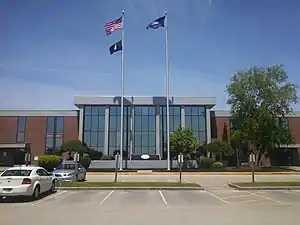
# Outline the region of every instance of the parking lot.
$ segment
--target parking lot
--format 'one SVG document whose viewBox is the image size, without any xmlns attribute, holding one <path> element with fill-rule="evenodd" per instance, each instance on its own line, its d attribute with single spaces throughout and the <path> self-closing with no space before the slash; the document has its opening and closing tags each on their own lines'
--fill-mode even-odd
<svg viewBox="0 0 300 225">
<path fill-rule="evenodd" d="M 40 224 L 50 225 L 54 224 L 58 225 L 63 224 L 108 224 L 112 225 L 117 224 L 155 224 L 160 225 L 168 223 L 176 224 L 195 224 L 195 219 L 197 223 L 210 224 L 242 224 L 253 224 L 253 220 L 265 225 L 270 224 L 274 225 L 279 224 L 298 224 L 300 217 L 299 213 L 300 207 L 300 191 L 241 191 L 225 189 L 218 189 L 206 191 L 185 191 L 157 190 L 145 191 L 141 190 L 127 191 L 123 190 L 101 191 L 59 191 L 54 194 L 46 196 L 38 201 L 30 202 L 17 202 L 5 201 L 0 203 L 0 224 L 10 225 L 21 224 L 35 225 Z"/>
</svg>

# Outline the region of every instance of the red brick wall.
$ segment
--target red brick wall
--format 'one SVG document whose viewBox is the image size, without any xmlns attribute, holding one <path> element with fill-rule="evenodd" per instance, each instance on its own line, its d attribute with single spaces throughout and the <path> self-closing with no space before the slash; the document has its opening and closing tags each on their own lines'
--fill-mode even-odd
<svg viewBox="0 0 300 225">
<path fill-rule="evenodd" d="M 19 117 L 0 117 L 0 143 L 16 143 L 17 130 L 18 118 Z"/>
<path fill-rule="evenodd" d="M 222 140 L 223 130 L 224 123 L 228 124 L 227 125 L 228 133 L 228 137 L 230 141 L 230 118 L 228 117 L 213 117 L 212 120 L 215 120 L 216 127 L 217 139 Z M 298 144 L 300 144 L 300 117 L 290 117 L 289 120 L 289 126 L 295 139 L 295 143 Z M 213 136 L 212 138 L 214 138 Z M 213 127 L 212 128 L 213 130 Z"/>
<path fill-rule="evenodd" d="M 227 127 L 228 141 L 230 140 L 230 118 L 228 117 L 216 117 L 216 122 L 217 134 L 217 138 L 218 140 L 222 140 L 224 126 L 224 122 L 225 123 Z"/>
<path fill-rule="evenodd" d="M 64 117 L 64 142 L 66 142 L 72 140 L 77 140 L 78 138 L 78 117 L 74 116 L 67 116 L 69 117 Z"/>
<path fill-rule="evenodd" d="M 287 120 L 289 120 L 289 126 L 291 130 L 294 137 L 295 141 L 296 144 L 300 144 L 300 117 L 291 117 Z"/>
<path fill-rule="evenodd" d="M 31 147 L 31 153 L 33 157 L 37 155 L 41 155 L 45 153 L 45 145 L 46 125 L 47 117 L 42 117 L 39 116 L 35 117 L 26 117 L 26 125 L 25 138 L 25 142 L 30 143 Z"/>
</svg>

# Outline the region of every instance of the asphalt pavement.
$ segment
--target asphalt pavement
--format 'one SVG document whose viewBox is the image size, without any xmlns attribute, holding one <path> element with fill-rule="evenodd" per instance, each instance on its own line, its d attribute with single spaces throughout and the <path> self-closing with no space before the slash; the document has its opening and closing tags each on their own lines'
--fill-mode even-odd
<svg viewBox="0 0 300 225">
<path fill-rule="evenodd" d="M 103 224 L 118 225 L 133 225 L 137 224 L 150 225 L 163 225 L 168 224 L 179 225 L 183 224 L 228 225 L 248 225 L 252 224 L 275 225 L 293 225 L 298 224 L 300 217 L 300 191 L 257 191 L 253 192 L 245 191 L 225 190 L 195 191 L 141 191 L 113 191 L 60 191 L 33 202 L 2 202 L 0 205 L 0 225 L 14 225 L 18 224 L 23 225 L 63 225 L 67 224 L 80 225 L 84 224 L 95 225 Z"/>
</svg>

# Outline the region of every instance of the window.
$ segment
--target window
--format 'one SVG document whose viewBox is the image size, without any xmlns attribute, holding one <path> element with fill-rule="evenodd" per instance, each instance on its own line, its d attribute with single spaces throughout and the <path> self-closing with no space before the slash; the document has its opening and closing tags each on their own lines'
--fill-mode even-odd
<svg viewBox="0 0 300 225">
<path fill-rule="evenodd" d="M 22 116 L 18 117 L 17 133 L 17 143 L 24 142 L 25 142 L 25 132 L 26 122 L 26 118 L 27 117 Z"/>
<path fill-rule="evenodd" d="M 200 143 L 200 145 L 204 145 L 206 142 L 206 122 L 205 107 L 203 106 L 185 106 L 185 126 L 191 128 L 193 132 L 197 138 Z"/>
<path fill-rule="evenodd" d="M 167 136 L 167 110 L 166 106 L 161 106 L 160 109 L 160 146 L 161 152 L 164 152 L 166 150 L 164 146 L 166 146 Z M 170 119 L 169 117 L 170 127 L 170 132 L 172 132 L 176 130 L 177 128 L 181 126 L 181 107 L 179 106 L 170 106 L 169 111 Z"/>
<path fill-rule="evenodd" d="M 58 151 L 63 142 L 64 122 L 64 117 L 56 116 L 50 116 L 52 117 L 47 117 L 46 134 L 46 140 L 45 147 L 46 153 L 51 154 L 58 154 Z"/>
<path fill-rule="evenodd" d="M 103 106 L 91 105 L 93 106 L 85 106 L 84 109 L 84 131 L 83 138 L 84 142 L 88 147 L 94 149 L 92 150 L 100 151 L 104 149 L 105 124 L 105 112 L 106 108 L 107 107 Z"/>
<path fill-rule="evenodd" d="M 120 150 L 120 139 L 121 133 L 120 135 L 121 127 L 121 107 L 119 106 L 110 106 L 109 111 L 109 129 L 108 127 L 109 133 L 109 154 L 112 155 L 115 150 Z M 124 112 L 123 110 L 124 115 L 123 120 L 123 150 L 128 151 L 129 149 L 130 142 L 131 136 L 131 128 L 130 124 L 131 118 L 131 106 L 124 106 Z"/>
<path fill-rule="evenodd" d="M 134 118 L 135 129 L 134 130 L 134 154 L 147 154 L 154 155 L 156 151 L 156 119 L 155 106 L 136 106 L 134 110 L 135 115 Z"/>
</svg>

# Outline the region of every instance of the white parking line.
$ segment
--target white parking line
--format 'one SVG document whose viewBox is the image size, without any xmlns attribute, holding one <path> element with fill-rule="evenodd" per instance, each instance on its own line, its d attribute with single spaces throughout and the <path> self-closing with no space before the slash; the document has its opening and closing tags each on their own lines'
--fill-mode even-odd
<svg viewBox="0 0 300 225">
<path fill-rule="evenodd" d="M 100 206 L 107 200 L 114 191 L 113 189 L 111 192 L 109 192 L 107 196 L 100 202 Z"/>
<path fill-rule="evenodd" d="M 223 202 L 224 203 L 228 204 L 229 203 L 225 200 L 217 196 L 210 192 L 206 191 L 203 191 L 215 198 Z"/>
<path fill-rule="evenodd" d="M 159 191 L 160 195 L 166 206 L 167 204 L 168 206 L 168 204 L 164 196 L 160 190 Z"/>
<path fill-rule="evenodd" d="M 246 195 L 238 195 L 225 197 L 221 198 L 223 199 L 227 199 L 225 200 L 229 199 L 231 199 L 243 197 L 253 196 L 248 194 Z"/>
<path fill-rule="evenodd" d="M 48 196 L 42 199 L 31 204 L 33 206 L 48 200 L 58 196 L 66 193 L 68 191 L 64 190 L 66 191 L 60 191 L 54 194 Z"/>
<path fill-rule="evenodd" d="M 262 195 L 261 195 L 251 192 L 245 191 L 254 196 L 256 196 L 264 199 L 275 202 L 279 204 L 285 204 L 282 202 L 278 201 L 274 199 L 269 198 Z"/>
<path fill-rule="evenodd" d="M 259 199 L 250 200 L 241 202 L 237 203 L 239 204 L 245 204 L 254 202 L 263 201 L 263 199 L 261 198 Z"/>
</svg>

